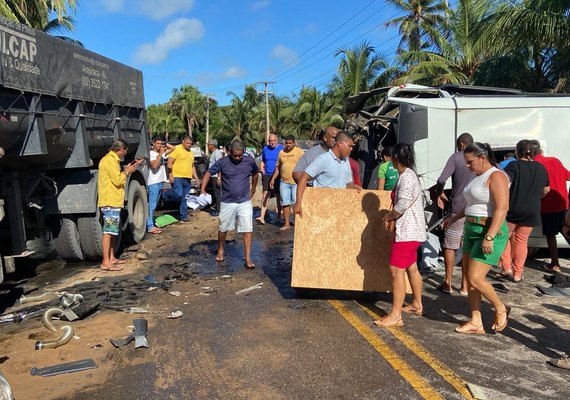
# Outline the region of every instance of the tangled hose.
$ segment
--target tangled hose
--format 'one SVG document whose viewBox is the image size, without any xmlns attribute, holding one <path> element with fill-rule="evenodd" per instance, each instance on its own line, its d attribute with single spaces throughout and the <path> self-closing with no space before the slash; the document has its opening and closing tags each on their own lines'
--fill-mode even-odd
<svg viewBox="0 0 570 400">
<path fill-rule="evenodd" d="M 63 325 L 60 329 L 64 332 L 58 339 L 54 340 L 40 340 L 36 341 L 35 345 L 35 349 L 38 350 L 46 348 L 55 348 L 59 347 L 68 343 L 74 335 L 74 329 L 72 325 L 68 323 Z M 45 328 L 53 332 L 57 332 L 57 328 L 53 325 L 52 318 L 54 316 L 60 316 L 64 314 L 64 310 L 58 307 L 54 307 L 46 310 L 44 314 L 42 319 L 42 323 Z"/>
</svg>

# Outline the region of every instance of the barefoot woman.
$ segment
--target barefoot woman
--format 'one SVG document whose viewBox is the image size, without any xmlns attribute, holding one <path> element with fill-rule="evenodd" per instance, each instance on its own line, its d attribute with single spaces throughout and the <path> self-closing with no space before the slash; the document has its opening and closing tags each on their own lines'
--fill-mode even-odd
<svg viewBox="0 0 570 400">
<path fill-rule="evenodd" d="M 490 145 L 476 142 L 467 146 L 464 150 L 464 155 L 468 168 L 477 175 L 463 191 L 468 205 L 463 211 L 445 221 L 444 225 L 448 225 L 465 216 L 463 251 L 463 265 L 467 265 L 468 296 L 471 313 L 471 319 L 454 330 L 459 333 L 470 334 L 485 334 L 481 314 L 481 297 L 485 297 L 495 308 L 495 319 L 492 329 L 498 332 L 506 328 L 509 309 L 499 298 L 492 285 L 485 279 L 492 265 L 497 265 L 500 257 L 505 248 L 508 238 L 508 228 L 505 220 L 509 205 L 509 181 L 505 173 L 497 168 Z"/>
<path fill-rule="evenodd" d="M 375 321 L 376 325 L 384 327 L 403 325 L 401 311 L 421 315 L 423 310 L 422 299 L 422 280 L 417 265 L 417 250 L 426 239 L 426 228 L 423 201 L 419 180 L 414 170 L 415 166 L 415 159 L 413 147 L 409 144 L 399 143 L 393 149 L 392 163 L 399 173 L 399 177 L 393 192 L 393 208 L 384 218 L 388 227 L 395 222 L 395 237 L 392 245 L 389 266 L 392 278 L 393 298 L 392 309 L 388 316 L 383 319 Z M 406 285 L 404 280 L 407 273 L 413 293 L 413 300 L 410 305 L 403 307 Z"/>
</svg>

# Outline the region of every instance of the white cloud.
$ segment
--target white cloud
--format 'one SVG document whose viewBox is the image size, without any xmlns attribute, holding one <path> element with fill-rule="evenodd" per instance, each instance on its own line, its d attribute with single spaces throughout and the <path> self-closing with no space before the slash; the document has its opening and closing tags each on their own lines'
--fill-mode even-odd
<svg viewBox="0 0 570 400">
<path fill-rule="evenodd" d="M 181 47 L 189 43 L 200 40 L 204 35 L 205 29 L 201 21 L 195 18 L 180 18 L 167 25 L 164 31 L 158 36 L 154 42 L 150 43 L 145 43 L 139 46 L 135 54 L 135 62 L 142 64 L 156 64 L 166 60 L 170 51 Z"/>
<path fill-rule="evenodd" d="M 123 7 L 124 0 L 101 0 L 101 4 L 104 9 L 111 12 L 119 12 Z"/>
<path fill-rule="evenodd" d="M 253 11 L 257 11 L 261 9 L 269 7 L 271 4 L 271 0 L 261 0 L 255 2 L 250 5 L 250 9 Z"/>
<path fill-rule="evenodd" d="M 272 49 L 270 54 L 271 58 L 277 59 L 281 60 L 284 64 L 288 64 L 296 61 L 298 57 L 297 53 L 293 50 L 281 44 L 278 44 Z"/>
<path fill-rule="evenodd" d="M 133 12 L 144 15 L 149 18 L 156 20 L 161 20 L 174 14 L 185 13 L 189 12 L 194 7 L 194 0 L 112 0 L 100 0 L 101 5 L 106 11 L 113 12 Z"/>
<path fill-rule="evenodd" d="M 238 66 L 233 66 L 228 68 L 223 72 L 222 77 L 225 79 L 231 79 L 240 78 L 245 76 L 247 72 L 246 70 Z"/>
</svg>

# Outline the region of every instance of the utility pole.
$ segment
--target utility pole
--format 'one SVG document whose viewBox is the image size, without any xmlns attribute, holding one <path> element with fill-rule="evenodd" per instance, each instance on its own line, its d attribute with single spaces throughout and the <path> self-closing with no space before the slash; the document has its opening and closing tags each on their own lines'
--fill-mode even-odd
<svg viewBox="0 0 570 400">
<path fill-rule="evenodd" d="M 268 84 L 272 84 L 276 82 L 274 81 L 259 81 L 261 82 L 256 82 L 256 84 L 264 84 L 265 105 L 266 113 L 266 144 L 268 144 L 269 140 L 270 129 L 269 108 L 268 88 Z"/>
<path fill-rule="evenodd" d="M 208 94 L 206 94 L 206 141 L 205 152 L 207 157 L 209 154 L 208 145 L 209 139 L 210 141 L 209 134 L 209 115 L 210 97 L 214 95 Z"/>
</svg>

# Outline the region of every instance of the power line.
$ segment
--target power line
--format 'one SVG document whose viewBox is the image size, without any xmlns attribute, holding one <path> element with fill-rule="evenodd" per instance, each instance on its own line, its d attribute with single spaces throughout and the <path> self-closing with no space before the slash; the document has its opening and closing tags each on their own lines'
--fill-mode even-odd
<svg viewBox="0 0 570 400">
<path fill-rule="evenodd" d="M 367 8 L 373 4 L 377 0 L 372 0 L 372 1 L 359 10 L 359 11 L 330 33 L 311 47 L 298 56 L 296 58 L 272 73 L 265 78 L 267 79 L 276 74 L 291 65 L 296 63 L 300 58 L 309 52 L 325 40 L 331 36 L 352 20 Z"/>
</svg>

